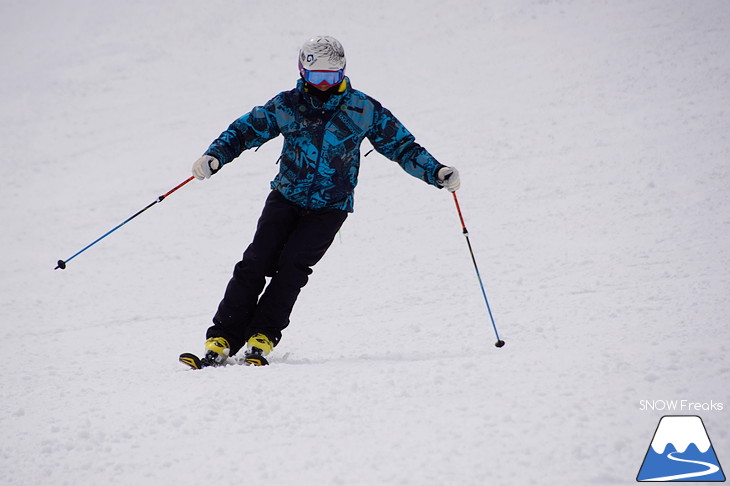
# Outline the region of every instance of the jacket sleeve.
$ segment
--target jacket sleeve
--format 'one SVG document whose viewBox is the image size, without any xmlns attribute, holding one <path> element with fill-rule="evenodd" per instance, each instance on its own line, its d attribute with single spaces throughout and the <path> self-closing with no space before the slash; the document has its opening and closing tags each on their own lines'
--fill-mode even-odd
<svg viewBox="0 0 730 486">
<path fill-rule="evenodd" d="M 377 102 L 375 102 L 374 121 L 373 126 L 368 133 L 367 137 L 377 152 L 396 162 L 409 174 L 437 187 L 441 187 L 437 181 L 437 171 L 443 167 L 424 147 L 415 142 L 415 138 L 408 130 L 392 113 Z"/>
<path fill-rule="evenodd" d="M 205 153 L 219 159 L 221 166 L 230 162 L 237 157 L 245 150 L 257 147 L 278 136 L 280 132 L 276 119 L 276 97 L 263 106 L 258 106 L 236 120 L 215 140 L 211 144 Z"/>
</svg>

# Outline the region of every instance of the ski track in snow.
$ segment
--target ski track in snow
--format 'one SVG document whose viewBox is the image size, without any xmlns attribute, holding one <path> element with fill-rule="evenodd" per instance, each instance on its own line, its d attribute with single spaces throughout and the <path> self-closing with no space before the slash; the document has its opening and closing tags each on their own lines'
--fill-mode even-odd
<svg viewBox="0 0 730 486">
<path fill-rule="evenodd" d="M 4 485 L 106 485 L 200 483 L 220 480 L 285 485 L 617 485 L 632 484 L 662 411 L 639 411 L 639 400 L 677 399 L 728 404 L 730 285 L 730 141 L 728 137 L 730 3 L 721 0 L 620 2 L 543 0 L 394 3 L 305 3 L 157 2 L 7 2 L 0 7 L 2 187 L 0 348 L 6 360 L 0 383 L 0 482 Z M 54 266 L 189 176 L 191 163 L 232 120 L 295 83 L 297 47 L 311 34 L 328 33 L 344 42 L 352 84 L 384 103 L 440 161 L 458 167 L 464 180 L 458 197 L 504 348 L 498 350 L 451 197 L 410 177 L 375 153 L 363 159 L 354 212 L 304 290 L 270 367 L 187 371 L 176 360 L 181 351 L 201 352 L 204 334 L 234 265 L 253 234 L 282 143 L 279 139 L 243 156 L 207 182 L 194 181 L 58 271 Z M 701 412 L 721 462 L 730 451 L 727 409 Z"/>
</svg>

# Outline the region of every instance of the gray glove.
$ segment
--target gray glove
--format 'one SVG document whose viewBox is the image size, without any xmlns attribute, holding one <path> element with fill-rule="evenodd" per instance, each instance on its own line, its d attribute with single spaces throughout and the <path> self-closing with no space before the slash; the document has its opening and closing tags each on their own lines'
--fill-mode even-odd
<svg viewBox="0 0 730 486">
<path fill-rule="evenodd" d="M 220 162 L 214 157 L 208 155 L 204 155 L 197 160 L 193 165 L 192 170 L 192 174 L 196 179 L 200 180 L 209 178 L 220 169 Z"/>
<path fill-rule="evenodd" d="M 460 180 L 459 173 L 456 168 L 452 167 L 443 167 L 438 171 L 437 176 L 437 181 L 441 186 L 445 188 L 450 192 L 454 192 L 458 190 L 460 186 Z"/>
</svg>

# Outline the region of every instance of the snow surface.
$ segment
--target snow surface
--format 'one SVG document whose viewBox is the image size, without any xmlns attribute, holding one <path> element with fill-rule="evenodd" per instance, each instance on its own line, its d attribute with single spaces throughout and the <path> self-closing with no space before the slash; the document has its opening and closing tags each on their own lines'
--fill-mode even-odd
<svg viewBox="0 0 730 486">
<path fill-rule="evenodd" d="M 2 154 L 0 350 L 6 361 L 0 376 L 0 481 L 3 485 L 258 484 L 283 485 L 632 485 L 663 410 L 640 410 L 640 400 L 682 399 L 725 404 L 723 409 L 700 412 L 721 462 L 730 462 L 729 374 L 730 258 L 730 3 L 725 0 L 570 1 L 530 0 L 307 2 L 4 0 L 0 5 L 0 139 Z M 232 120 L 295 83 L 297 48 L 310 34 L 330 33 L 344 42 L 352 84 L 387 105 L 437 158 L 460 169 L 464 181 L 458 194 L 504 347 L 498 350 L 450 194 L 421 183 L 375 153 L 363 160 L 355 211 L 304 290 L 271 367 L 187 371 L 176 360 L 181 351 L 201 351 L 205 331 L 237 259 L 249 241 L 276 167 L 280 139 L 246 155 L 208 181 L 191 183 L 58 271 L 54 266 L 189 176 L 191 163 Z"/>
</svg>

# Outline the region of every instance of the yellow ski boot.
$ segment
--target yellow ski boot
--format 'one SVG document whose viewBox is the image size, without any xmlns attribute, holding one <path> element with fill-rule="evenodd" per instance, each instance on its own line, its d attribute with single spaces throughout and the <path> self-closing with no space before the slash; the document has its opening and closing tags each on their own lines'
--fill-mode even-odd
<svg viewBox="0 0 730 486">
<path fill-rule="evenodd" d="M 248 340 L 244 356 L 245 356 L 244 361 L 246 365 L 260 366 L 264 366 L 269 364 L 265 357 L 273 350 L 274 344 L 265 334 L 257 333 Z"/>
<path fill-rule="evenodd" d="M 225 363 L 230 353 L 230 346 L 227 340 L 221 337 L 215 337 L 213 338 L 209 338 L 205 343 L 205 348 L 206 352 L 201 361 L 206 366 L 217 366 Z"/>
</svg>

